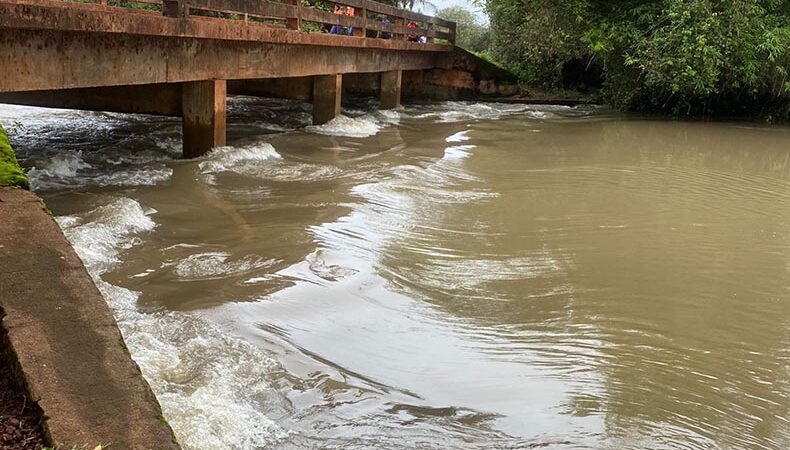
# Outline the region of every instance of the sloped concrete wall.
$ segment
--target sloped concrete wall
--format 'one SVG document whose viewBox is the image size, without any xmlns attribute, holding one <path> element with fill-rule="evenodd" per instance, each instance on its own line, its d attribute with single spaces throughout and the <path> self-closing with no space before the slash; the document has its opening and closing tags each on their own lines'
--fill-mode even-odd
<svg viewBox="0 0 790 450">
<path fill-rule="evenodd" d="M 506 96 L 511 96 L 518 93 L 518 86 L 517 79 L 509 72 L 457 46 L 454 51 L 440 57 L 440 61 L 435 69 L 403 71 L 403 93 L 404 97 L 441 100 L 449 100 L 470 98 Z"/>
<path fill-rule="evenodd" d="M 137 450 L 180 450 L 171 429 L 163 418 L 160 406 L 138 367 L 127 351 L 121 334 L 107 304 L 79 258 L 42 202 L 34 193 L 20 188 L 0 186 L 0 326 L 7 331 L 4 344 L 5 363 L 10 365 L 28 392 L 29 400 L 40 407 L 44 416 L 42 427 L 49 443 L 58 448 L 93 448 L 99 444 L 111 444 L 111 448 Z"/>
</svg>

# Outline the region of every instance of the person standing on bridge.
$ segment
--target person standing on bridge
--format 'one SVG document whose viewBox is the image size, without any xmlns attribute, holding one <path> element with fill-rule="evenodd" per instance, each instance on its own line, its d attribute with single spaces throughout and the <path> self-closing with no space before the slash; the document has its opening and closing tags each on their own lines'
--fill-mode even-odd
<svg viewBox="0 0 790 450">
<path fill-rule="evenodd" d="M 336 24 L 331 27 L 330 32 L 332 34 L 342 34 L 342 27 L 338 24 Z M 333 13 L 336 15 L 344 15 L 345 13 L 344 9 L 343 7 L 339 5 L 335 5 Z"/>
<path fill-rule="evenodd" d="M 353 7 L 349 6 L 346 9 L 346 15 L 352 17 L 355 15 L 355 10 Z M 353 36 L 353 27 L 349 27 L 347 30 L 347 34 L 350 36 Z"/>
<path fill-rule="evenodd" d="M 408 41 L 413 42 L 418 42 L 418 36 L 415 34 L 408 34 L 407 37 Z M 412 21 L 407 22 L 407 27 L 411 29 L 415 29 L 419 28 L 419 26 L 416 22 Z"/>
<path fill-rule="evenodd" d="M 391 32 L 381 31 L 379 35 L 380 39 L 391 39 Z M 382 20 L 382 24 L 387 25 L 391 25 L 392 23 L 388 16 L 384 16 Z"/>
</svg>

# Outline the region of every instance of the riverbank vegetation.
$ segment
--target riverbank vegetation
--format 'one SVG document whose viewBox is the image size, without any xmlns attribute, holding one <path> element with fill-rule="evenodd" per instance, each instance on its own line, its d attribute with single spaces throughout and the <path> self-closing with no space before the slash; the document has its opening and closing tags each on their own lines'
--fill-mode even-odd
<svg viewBox="0 0 790 450">
<path fill-rule="evenodd" d="M 475 15 L 465 8 L 457 6 L 453 6 L 437 11 L 436 16 L 456 23 L 456 45 L 476 54 L 487 54 L 491 43 L 489 30 L 487 26 L 481 23 Z"/>
<path fill-rule="evenodd" d="M 483 0 L 491 21 L 492 51 L 495 57 L 529 85 L 544 88 L 600 89 L 602 100 L 620 109 L 669 112 L 674 114 L 733 115 L 758 116 L 769 119 L 789 119 L 790 112 L 790 0 Z"/>
<path fill-rule="evenodd" d="M 9 143 L 5 130 L 0 125 L 0 187 L 16 187 L 29 188 L 29 182 L 23 171 L 18 164 L 14 153 Z"/>
</svg>

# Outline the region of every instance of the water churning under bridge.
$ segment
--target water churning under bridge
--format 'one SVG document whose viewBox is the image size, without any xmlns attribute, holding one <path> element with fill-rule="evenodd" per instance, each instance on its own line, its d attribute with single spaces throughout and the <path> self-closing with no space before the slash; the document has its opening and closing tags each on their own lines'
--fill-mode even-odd
<svg viewBox="0 0 790 450">
<path fill-rule="evenodd" d="M 410 449 L 571 448 L 630 449 L 790 449 L 790 127 L 753 124 L 672 121 L 612 114 L 603 109 L 458 103 L 412 104 L 394 112 L 378 112 L 366 102 L 346 106 L 345 115 L 322 127 L 311 127 L 309 104 L 236 98 L 229 105 L 229 146 L 197 160 L 178 160 L 180 121 L 173 119 L 0 106 L 0 123 L 22 122 L 11 137 L 38 193 L 43 196 L 112 307 L 132 353 L 156 393 L 183 447 L 192 450 L 276 448 Z"/>
</svg>

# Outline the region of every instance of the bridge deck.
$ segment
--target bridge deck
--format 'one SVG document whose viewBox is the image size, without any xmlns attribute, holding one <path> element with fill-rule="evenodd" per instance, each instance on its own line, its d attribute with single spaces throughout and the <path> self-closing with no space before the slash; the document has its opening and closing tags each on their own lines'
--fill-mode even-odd
<svg viewBox="0 0 790 450">
<path fill-rule="evenodd" d="M 85 32 L 115 33 L 242 41 L 248 41 L 287 44 L 389 49 L 420 51 L 450 51 L 453 45 L 409 42 L 403 39 L 390 39 L 332 34 L 321 32 L 290 29 L 268 23 L 193 15 L 177 18 L 166 16 L 157 11 L 127 8 L 87 3 L 75 3 L 57 0 L 0 0 L 0 28 L 19 29 L 40 29 Z M 361 18 L 331 15 L 321 20 L 332 20 L 340 22 L 353 19 L 349 24 L 356 24 Z M 430 30 L 417 28 L 408 32 L 431 34 Z M 213 0 L 213 3 L 231 2 L 234 0 Z M 377 23 L 369 19 L 358 23 Z M 207 4 L 207 0 L 192 0 Z"/>
<path fill-rule="evenodd" d="M 397 40 L 314 33 L 274 27 L 261 23 L 194 16 L 183 18 L 166 17 L 154 11 L 133 10 L 101 5 L 42 0 L 2 1 L 0 5 L 0 60 L 11 72 L 0 78 L 0 92 L 179 82 L 215 79 L 268 78 L 395 70 L 417 70 L 435 67 L 435 57 L 452 49 L 451 45 L 425 44 Z"/>
<path fill-rule="evenodd" d="M 267 80 L 296 77 L 316 77 L 313 83 L 314 121 L 320 124 L 338 115 L 343 73 L 380 73 L 383 106 L 394 107 L 400 102 L 401 71 L 429 70 L 447 65 L 452 56 L 455 23 L 399 9 L 370 0 L 328 0 L 320 3 L 356 7 L 355 16 L 342 16 L 314 7 L 302 7 L 299 0 L 284 0 L 285 4 L 261 0 L 109 0 L 144 5 L 158 10 L 140 10 L 102 4 L 73 3 L 55 0 L 0 0 L 0 61 L 5 69 L 0 77 L 0 102 L 54 106 L 74 106 L 85 109 L 178 114 L 184 117 L 185 155 L 196 156 L 224 143 L 227 80 Z M 324 32 L 333 25 L 349 30 L 354 35 L 344 36 Z M 426 42 L 410 42 L 420 35 Z"/>
</svg>

